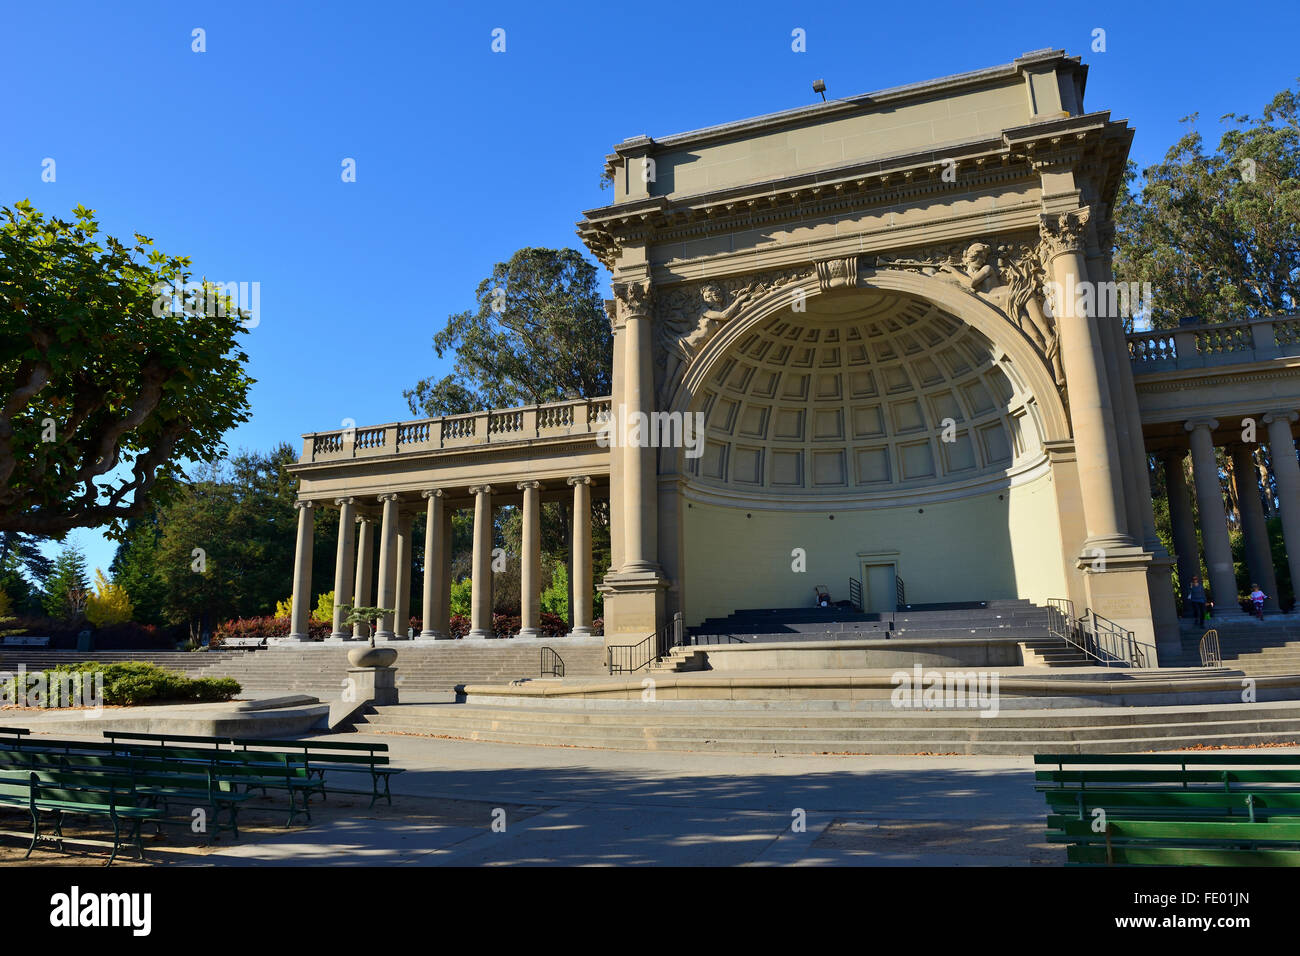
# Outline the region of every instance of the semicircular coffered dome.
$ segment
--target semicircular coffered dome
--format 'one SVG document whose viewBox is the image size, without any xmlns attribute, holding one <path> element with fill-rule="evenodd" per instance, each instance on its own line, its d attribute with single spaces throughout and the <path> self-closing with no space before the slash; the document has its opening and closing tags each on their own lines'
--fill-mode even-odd
<svg viewBox="0 0 1300 956">
<path fill-rule="evenodd" d="M 875 494 L 985 478 L 1041 456 L 1041 435 L 1036 406 L 994 344 L 978 331 L 926 301 L 895 292 L 862 289 L 808 298 L 804 313 L 785 310 L 748 332 L 717 362 L 692 407 L 706 415 L 704 454 L 686 464 L 696 483 L 769 496 Z"/>
</svg>

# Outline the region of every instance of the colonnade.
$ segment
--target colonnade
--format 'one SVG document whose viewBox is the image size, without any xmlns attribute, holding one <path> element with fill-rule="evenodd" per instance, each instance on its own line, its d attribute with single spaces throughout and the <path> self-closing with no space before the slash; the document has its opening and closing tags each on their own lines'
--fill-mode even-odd
<svg viewBox="0 0 1300 956">
<path fill-rule="evenodd" d="M 1238 596 L 1229 536 L 1227 512 L 1217 463 L 1215 434 L 1221 423 L 1213 418 L 1195 418 L 1184 423 L 1189 444 L 1166 448 L 1160 453 L 1165 471 L 1172 531 L 1184 596 L 1192 578 L 1201 574 L 1194 519 L 1183 467 L 1190 449 L 1194 493 L 1197 504 L 1209 595 L 1220 610 L 1235 606 Z M 1278 609 L 1278 592 L 1261 493 L 1259 472 L 1254 455 L 1257 445 L 1242 440 L 1224 444 L 1232 463 L 1232 473 L 1250 577 L 1268 596 L 1265 609 Z M 1274 477 L 1287 558 L 1293 588 L 1300 585 L 1300 468 L 1291 426 L 1300 416 L 1295 409 L 1278 409 L 1255 418 L 1265 426 L 1265 440 Z"/>
<path fill-rule="evenodd" d="M 393 609 L 374 622 L 374 640 L 449 639 L 451 522 L 448 500 L 453 489 L 429 488 L 418 494 L 388 492 L 371 496 L 357 495 L 332 499 L 340 515 L 334 579 L 334 617 L 331 642 L 368 639 L 371 625 L 364 623 L 344 626 L 344 605 Z M 470 496 L 474 513 L 470 639 L 496 638 L 493 623 L 493 511 L 509 490 L 486 482 L 455 490 L 459 499 Z M 522 509 L 520 637 L 541 637 L 541 512 L 543 481 L 513 482 Z M 571 490 L 573 511 L 571 542 L 573 599 L 571 637 L 592 634 L 592 582 L 591 475 L 576 475 L 564 480 Z M 298 527 L 290 640 L 308 640 L 315 510 L 326 501 L 298 500 Z M 421 507 L 425 517 L 422 631 L 410 636 L 406 616 L 411 603 L 414 519 Z M 374 580 L 376 537 L 378 550 L 378 582 Z"/>
</svg>

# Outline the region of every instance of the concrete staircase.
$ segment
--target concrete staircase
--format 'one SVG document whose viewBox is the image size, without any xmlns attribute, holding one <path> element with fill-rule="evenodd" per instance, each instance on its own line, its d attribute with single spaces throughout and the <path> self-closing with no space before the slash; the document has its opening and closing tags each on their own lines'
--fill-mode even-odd
<svg viewBox="0 0 1300 956">
<path fill-rule="evenodd" d="M 911 605 L 893 612 L 862 612 L 841 608 L 740 609 L 725 617 L 708 619 L 690 630 L 697 645 L 734 642 L 762 642 L 807 640 L 922 639 L 1007 637 L 1029 640 L 1047 637 L 1048 610 L 1025 601 L 1008 599 L 948 604 Z"/>
<path fill-rule="evenodd" d="M 1294 702 L 1176 706 L 1007 710 L 987 719 L 974 711 L 842 711 L 774 707 L 714 709 L 664 703 L 615 709 L 437 704 L 408 704 L 370 708 L 354 729 L 365 732 L 411 734 L 525 745 L 556 745 L 623 750 L 709 751 L 790 754 L 951 754 L 1106 753 L 1270 744 L 1300 744 L 1300 703 Z"/>
<path fill-rule="evenodd" d="M 1214 619 L 1204 628 L 1189 626 L 1184 622 L 1182 629 L 1183 650 L 1177 655 L 1161 661 L 1162 666 L 1196 666 L 1200 665 L 1199 642 L 1206 630 L 1213 628 L 1218 630 L 1221 656 L 1224 667 L 1241 670 L 1253 678 L 1286 674 L 1300 674 L 1300 614 L 1268 615 L 1263 622 L 1244 615 L 1233 615 Z"/>
<path fill-rule="evenodd" d="M 1078 649 L 1059 638 L 1052 637 L 1030 638 L 1021 642 L 1025 666 L 1054 668 L 1065 667 L 1084 667 L 1097 666 L 1097 662 Z"/>
<path fill-rule="evenodd" d="M 572 644 L 509 640 L 477 642 L 447 641 L 434 644 L 396 643 L 399 692 L 446 693 L 463 683 L 500 682 L 540 676 L 540 648 L 547 645 L 555 649 L 564 661 L 567 677 L 594 676 L 606 674 L 606 657 L 603 645 L 598 638 L 592 643 Z M 205 676 L 227 676 L 239 681 L 246 697 L 290 691 L 313 694 L 325 701 L 339 697 L 349 666 L 345 653 L 355 645 L 281 644 L 241 657 L 226 659 L 221 655 L 201 673 Z"/>
</svg>

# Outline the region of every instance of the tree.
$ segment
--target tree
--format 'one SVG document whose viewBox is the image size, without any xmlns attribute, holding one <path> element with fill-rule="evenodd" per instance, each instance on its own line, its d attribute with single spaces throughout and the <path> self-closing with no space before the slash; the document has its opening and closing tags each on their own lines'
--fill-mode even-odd
<svg viewBox="0 0 1300 956">
<path fill-rule="evenodd" d="M 23 201 L 0 209 L 0 529 L 58 537 L 72 528 L 108 525 L 114 532 L 178 490 L 184 461 L 213 460 L 222 448 L 221 435 L 247 418 L 249 379 L 242 368 L 247 359 L 235 340 L 247 319 L 219 288 L 190 281 L 190 259 L 165 255 L 139 233 L 130 244 L 100 234 L 92 211 L 78 205 L 73 222 L 45 216 Z"/>
<path fill-rule="evenodd" d="M 52 571 L 53 563 L 40 549 L 41 539 L 34 536 L 13 532 L 0 532 L 0 592 L 5 593 L 10 600 L 12 608 L 19 613 L 36 613 L 40 605 L 40 597 L 35 584 L 48 578 Z"/>
<path fill-rule="evenodd" d="M 574 249 L 525 248 L 516 252 L 507 263 L 496 263 L 491 274 L 476 289 L 477 309 L 450 316 L 445 327 L 434 336 L 434 348 L 439 359 L 454 351 L 453 372 L 439 380 L 425 378 L 403 393 L 413 414 L 436 416 L 493 408 L 605 395 L 611 391 L 612 335 L 598 286 L 598 269 Z"/>
<path fill-rule="evenodd" d="M 87 620 L 97 627 L 106 627 L 131 621 L 133 616 L 133 608 L 125 588 L 107 578 L 101 569 L 96 568 L 96 589 L 94 594 L 89 596 L 86 603 L 85 612 Z"/>
<path fill-rule="evenodd" d="M 80 617 L 84 610 L 89 593 L 86 559 L 81 550 L 73 545 L 66 545 L 54 559 L 52 573 L 45 583 L 45 597 L 43 603 L 47 614 L 52 618 L 74 620 Z"/>
<path fill-rule="evenodd" d="M 1127 282 L 1150 282 L 1154 299 L 1151 320 L 1156 328 L 1173 327 L 1184 317 L 1196 317 L 1205 322 L 1229 321 L 1296 310 L 1300 301 L 1300 93 L 1288 89 L 1275 96 L 1258 119 L 1232 113 L 1223 118 L 1226 128 L 1214 153 L 1206 153 L 1201 134 L 1191 127 L 1169 150 L 1164 161 L 1144 171 L 1141 189 L 1135 193 L 1136 172 L 1132 164 L 1116 207 L 1115 278 Z M 1191 126 L 1196 116 L 1183 120 Z"/>
<path fill-rule="evenodd" d="M 124 589 L 132 603 L 134 620 L 145 624 L 160 625 L 165 623 L 163 611 L 166 590 L 158 568 L 158 547 L 161 536 L 160 523 L 161 507 L 156 507 L 147 514 L 127 521 L 125 533 L 120 539 L 109 570 L 115 583 Z"/>
</svg>

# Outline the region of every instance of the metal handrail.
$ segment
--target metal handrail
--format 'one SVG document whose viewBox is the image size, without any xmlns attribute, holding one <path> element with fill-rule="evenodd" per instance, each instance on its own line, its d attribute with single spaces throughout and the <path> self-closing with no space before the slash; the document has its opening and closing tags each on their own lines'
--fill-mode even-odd
<svg viewBox="0 0 1300 956">
<path fill-rule="evenodd" d="M 896 584 L 896 606 L 895 610 L 901 610 L 906 607 L 905 584 L 902 578 L 896 574 L 895 576 Z"/>
<path fill-rule="evenodd" d="M 540 650 L 540 676 L 550 676 L 562 678 L 565 676 L 565 665 L 559 654 L 552 648 L 544 645 Z"/>
<path fill-rule="evenodd" d="M 1145 668 L 1154 666 L 1157 660 L 1154 645 L 1137 640 L 1133 632 L 1088 609 L 1079 617 L 1075 618 L 1073 603 L 1067 599 L 1048 599 L 1048 626 L 1049 634 L 1062 640 L 1103 666 L 1122 666 Z"/>
<path fill-rule="evenodd" d="M 674 647 L 686 645 L 689 641 L 683 625 L 683 614 L 677 611 L 668 625 L 633 645 L 612 645 L 606 648 L 609 674 L 633 673 L 669 655 Z"/>
<path fill-rule="evenodd" d="M 1217 668 L 1222 667 L 1219 639 L 1217 629 L 1210 629 L 1202 637 L 1199 643 L 1200 658 L 1202 667 Z"/>
<path fill-rule="evenodd" d="M 654 658 L 651 650 L 651 646 L 657 635 L 651 634 L 636 644 L 628 645 L 612 645 L 607 648 L 608 668 L 610 674 L 632 673 L 640 669 L 647 667 Z"/>
<path fill-rule="evenodd" d="M 849 581 L 849 599 L 851 604 L 859 611 L 863 611 L 863 605 L 862 582 L 850 576 Z"/>
</svg>

